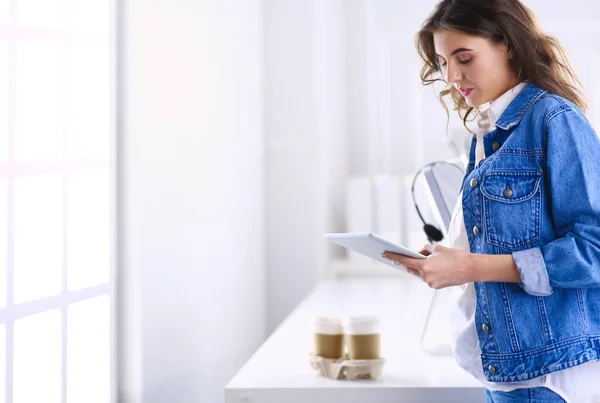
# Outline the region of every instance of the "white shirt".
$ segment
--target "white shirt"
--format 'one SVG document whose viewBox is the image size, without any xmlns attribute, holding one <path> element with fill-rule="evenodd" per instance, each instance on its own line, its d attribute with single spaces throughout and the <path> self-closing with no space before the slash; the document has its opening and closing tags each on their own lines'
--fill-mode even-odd
<svg viewBox="0 0 600 403">
<path fill-rule="evenodd" d="M 458 364 L 482 383 L 487 389 L 507 392 L 521 388 L 528 388 L 545 387 L 560 395 L 567 402 L 581 403 L 596 402 L 600 401 L 600 384 L 599 380 L 600 368 L 600 362 L 590 362 L 526 381 L 505 383 L 496 383 L 487 381 L 483 372 L 480 348 L 475 326 L 476 294 L 474 284 L 469 283 L 453 288 L 451 295 L 452 310 L 451 320 L 454 339 L 452 345 L 453 354 Z M 508 106 L 526 86 L 528 83 L 520 83 L 491 103 L 488 109 L 482 112 L 478 122 L 480 128 L 477 134 L 477 141 L 475 151 L 475 167 L 485 157 L 483 138 L 485 133 L 492 130 L 497 120 Z M 461 193 L 453 213 L 449 228 L 450 247 L 470 252 L 468 238 L 463 215 Z"/>
</svg>

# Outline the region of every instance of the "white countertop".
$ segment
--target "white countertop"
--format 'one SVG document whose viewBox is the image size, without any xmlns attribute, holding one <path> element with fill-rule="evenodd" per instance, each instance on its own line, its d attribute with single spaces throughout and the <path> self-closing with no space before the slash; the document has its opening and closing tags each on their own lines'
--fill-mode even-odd
<svg viewBox="0 0 600 403">
<path fill-rule="evenodd" d="M 323 282 L 300 304 L 240 370 L 225 388 L 225 403 L 269 403 L 372 402 L 449 402 L 464 403 L 485 401 L 484 390 L 478 382 L 458 366 L 452 357 L 430 355 L 421 348 L 420 340 L 433 290 L 417 280 L 409 277 L 401 278 L 357 279 L 336 280 Z M 381 318 L 381 337 L 382 355 L 386 360 L 382 376 L 375 380 L 363 381 L 331 380 L 317 375 L 309 364 L 309 354 L 312 350 L 312 318 L 319 315 L 341 317 L 375 315 Z M 433 332 L 447 333 L 449 329 L 439 325 Z"/>
</svg>

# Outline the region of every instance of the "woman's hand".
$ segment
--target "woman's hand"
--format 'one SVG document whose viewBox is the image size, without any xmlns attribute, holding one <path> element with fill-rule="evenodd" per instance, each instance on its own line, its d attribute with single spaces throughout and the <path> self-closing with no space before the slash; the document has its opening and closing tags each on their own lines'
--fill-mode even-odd
<svg viewBox="0 0 600 403">
<path fill-rule="evenodd" d="M 439 289 L 451 286 L 461 285 L 473 281 L 477 281 L 473 267 L 473 261 L 472 254 L 467 252 L 438 245 L 426 244 L 420 253 L 427 256 L 427 259 L 417 259 L 390 252 L 385 252 L 383 256 L 398 265 L 404 266 L 410 273 L 418 277 L 432 288 Z"/>
</svg>

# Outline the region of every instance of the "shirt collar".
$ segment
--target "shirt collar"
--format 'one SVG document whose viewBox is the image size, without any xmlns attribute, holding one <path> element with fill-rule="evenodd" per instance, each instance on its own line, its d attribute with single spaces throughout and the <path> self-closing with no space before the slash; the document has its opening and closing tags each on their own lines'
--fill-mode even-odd
<svg viewBox="0 0 600 403">
<path fill-rule="evenodd" d="M 490 120 L 490 127 L 493 127 L 504 112 L 512 102 L 527 85 L 527 82 L 521 82 L 506 92 L 494 101 L 490 103 L 489 107 L 486 112 Z"/>
</svg>

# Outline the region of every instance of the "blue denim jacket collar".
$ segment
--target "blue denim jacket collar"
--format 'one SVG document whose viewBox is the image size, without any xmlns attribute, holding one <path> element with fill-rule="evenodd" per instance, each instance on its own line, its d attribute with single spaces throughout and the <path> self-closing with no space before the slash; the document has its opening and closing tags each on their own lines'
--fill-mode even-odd
<svg viewBox="0 0 600 403">
<path fill-rule="evenodd" d="M 511 103 L 497 121 L 495 125 L 499 128 L 507 130 L 519 124 L 528 110 L 546 91 L 535 84 L 530 83 L 523 90 Z"/>
<path fill-rule="evenodd" d="M 501 138 L 500 143 L 503 143 L 507 136 L 506 132 L 515 127 L 520 123 L 529 109 L 547 92 L 533 83 L 529 83 L 517 96 L 509 105 L 502 114 L 495 124 L 496 127 L 504 130 L 504 133 L 492 132 L 495 138 Z M 469 161 L 464 179 L 465 180 L 475 167 L 475 156 L 476 138 L 474 135 L 470 146 Z M 491 147 L 486 146 L 486 155 L 491 155 L 492 151 L 487 149 Z M 489 140 L 490 133 L 483 136 Z M 464 180 L 460 190 L 464 190 Z M 482 160 L 480 164 L 484 161 Z"/>
</svg>

